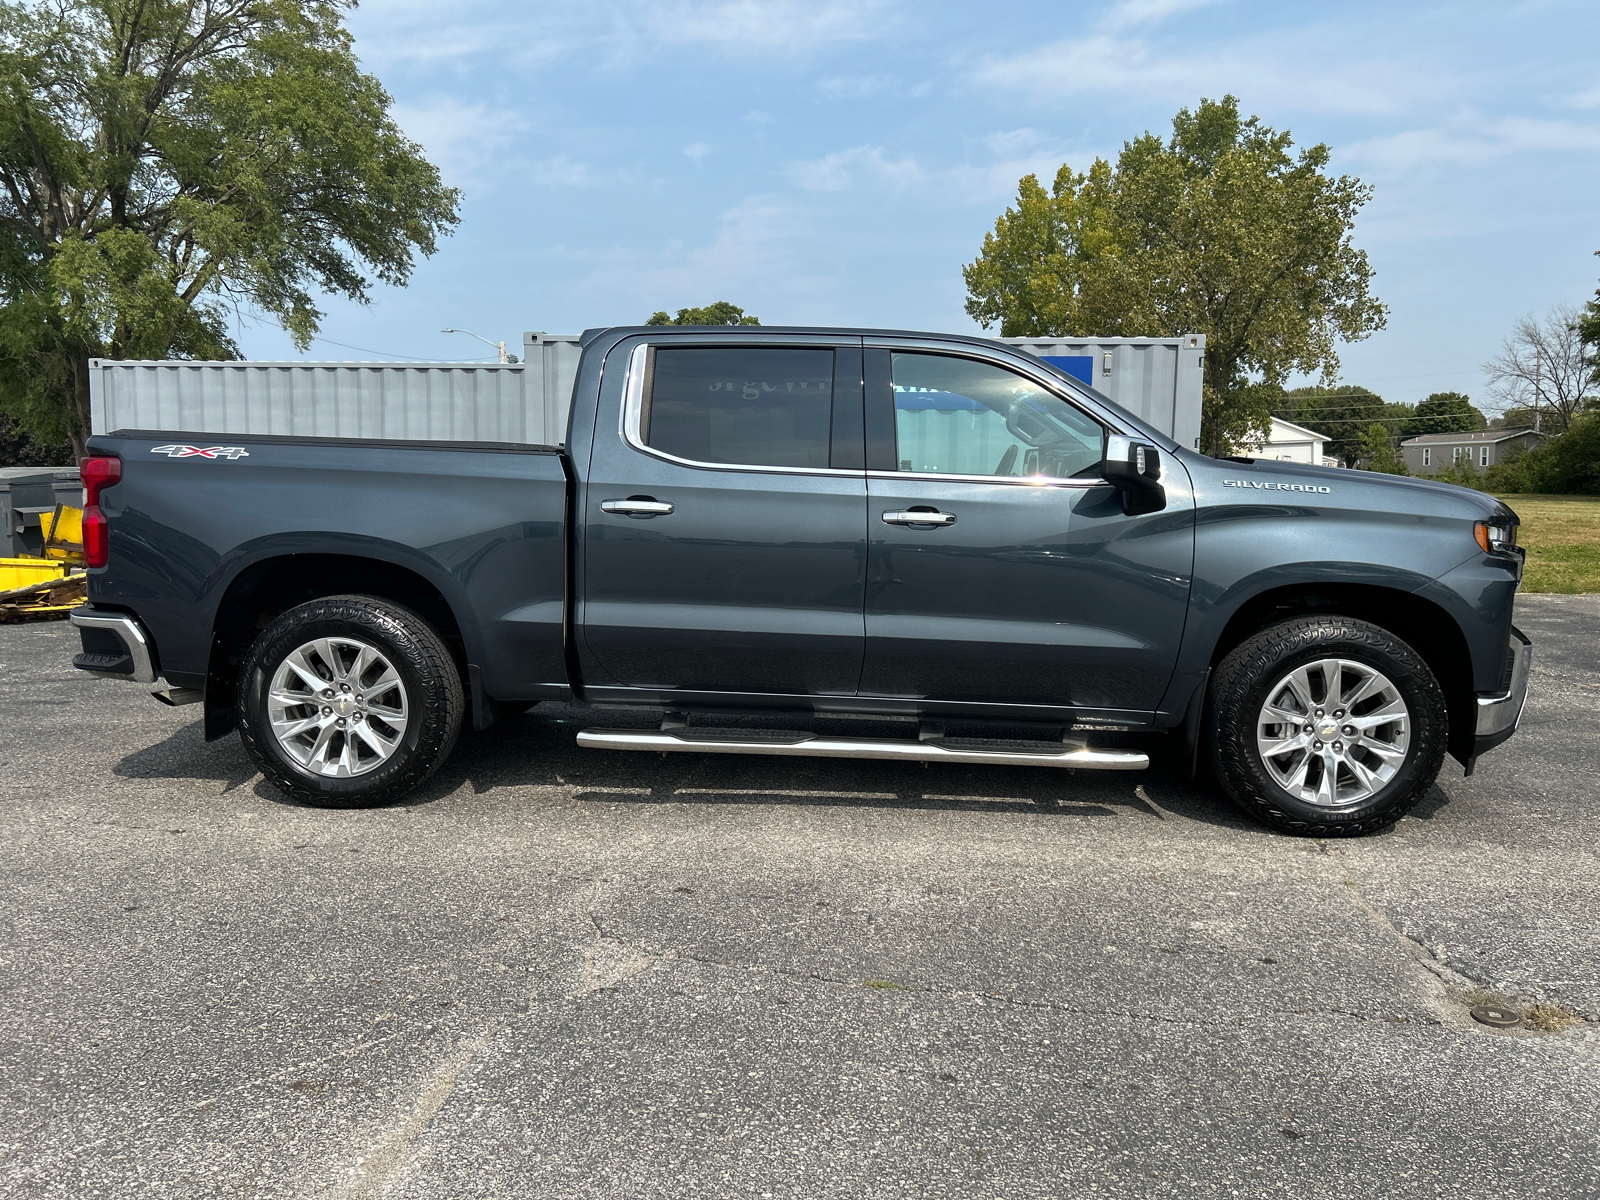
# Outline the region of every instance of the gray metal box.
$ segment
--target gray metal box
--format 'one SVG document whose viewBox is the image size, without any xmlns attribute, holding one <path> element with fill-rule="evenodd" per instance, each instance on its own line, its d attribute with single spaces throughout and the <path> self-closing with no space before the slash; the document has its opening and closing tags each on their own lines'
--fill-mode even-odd
<svg viewBox="0 0 1600 1200">
<path fill-rule="evenodd" d="M 0 557 L 43 556 L 43 541 L 40 514 L 51 511 L 58 505 L 80 507 L 82 503 L 82 487 L 77 467 L 0 467 L 0 551 Z"/>
<path fill-rule="evenodd" d="M 1205 335 L 1189 334 L 1170 338 L 1005 338 L 999 340 L 1051 361 L 1187 448 L 1198 449 L 1201 428 Z"/>
</svg>

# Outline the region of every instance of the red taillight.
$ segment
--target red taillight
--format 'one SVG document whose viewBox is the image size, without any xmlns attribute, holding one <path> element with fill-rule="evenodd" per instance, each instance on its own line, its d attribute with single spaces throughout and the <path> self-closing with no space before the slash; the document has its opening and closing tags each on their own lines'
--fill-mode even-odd
<svg viewBox="0 0 1600 1200">
<path fill-rule="evenodd" d="M 105 488 L 119 481 L 121 474 L 121 461 L 112 456 L 91 456 L 80 461 L 80 477 L 84 487 L 84 502 L 82 528 L 85 562 L 88 567 L 105 567 L 109 556 L 108 524 L 99 507 L 99 493 Z"/>
</svg>

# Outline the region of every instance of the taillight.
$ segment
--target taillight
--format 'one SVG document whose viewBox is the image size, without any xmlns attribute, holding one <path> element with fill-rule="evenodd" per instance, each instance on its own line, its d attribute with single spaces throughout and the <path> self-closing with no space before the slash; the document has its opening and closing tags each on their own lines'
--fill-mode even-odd
<svg viewBox="0 0 1600 1200">
<path fill-rule="evenodd" d="M 109 544 L 107 523 L 99 505 L 99 496 L 102 489 L 120 481 L 121 463 L 118 458 L 110 456 L 90 456 L 80 461 L 80 476 L 84 489 L 82 532 L 85 562 L 88 567 L 105 567 L 109 557 Z"/>
</svg>

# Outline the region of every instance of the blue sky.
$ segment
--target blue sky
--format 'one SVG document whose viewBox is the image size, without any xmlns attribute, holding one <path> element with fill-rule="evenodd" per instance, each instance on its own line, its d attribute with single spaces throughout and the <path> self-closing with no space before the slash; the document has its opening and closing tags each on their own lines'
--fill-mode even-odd
<svg viewBox="0 0 1600 1200">
<path fill-rule="evenodd" d="M 1343 378 L 1400 401 L 1447 389 L 1484 395 L 1481 369 L 1517 317 L 1594 295 L 1600 263 L 1600 7 L 1590 3 L 1230 3 L 1219 0 L 1118 0 L 1093 4 L 961 3 L 933 0 L 705 0 L 532 5 L 481 0 L 368 0 L 349 19 L 360 57 L 394 94 L 396 119 L 464 193 L 461 225 L 403 289 L 377 288 L 368 307 L 330 300 L 320 340 L 304 358 L 476 358 L 488 348 L 438 331 L 449 325 L 517 344 L 525 328 L 559 332 L 643 320 L 652 311 L 730 299 L 770 324 L 841 324 L 971 332 L 960 271 L 1028 171 L 1048 176 L 1064 161 L 1080 169 L 1147 129 L 1165 133 L 1177 108 L 1226 93 L 1301 144 L 1329 143 L 1335 165 L 1377 188 L 1355 231 L 1376 268 L 1375 293 L 1391 307 L 1388 329 L 1343 351 Z M 257 322 L 240 329 L 241 349 L 252 358 L 300 358 L 277 328 Z"/>
</svg>

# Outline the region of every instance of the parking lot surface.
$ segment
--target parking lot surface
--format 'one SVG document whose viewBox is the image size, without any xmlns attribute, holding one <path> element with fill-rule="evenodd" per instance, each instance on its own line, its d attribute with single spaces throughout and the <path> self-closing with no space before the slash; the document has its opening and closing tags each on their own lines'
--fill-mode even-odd
<svg viewBox="0 0 1600 1200">
<path fill-rule="evenodd" d="M 1256 826 L 1169 767 L 1133 774 L 584 751 L 572 744 L 579 723 L 645 723 L 546 706 L 463 741 L 441 774 L 403 805 L 365 812 L 295 808 L 260 782 L 235 738 L 204 745 L 197 708 L 163 709 L 132 685 L 81 677 L 67 665 L 77 639 L 64 624 L 0 628 L 0 1195 L 25 1197 L 1355 1197 L 1600 1196 L 1600 597 L 1521 599 L 1517 622 L 1535 641 L 1533 692 L 1521 733 L 1466 780 L 1453 760 L 1418 811 L 1384 835 L 1345 843 L 1295 839 Z M 1484 999 L 1513 1003 L 1549 1029 L 1489 1030 L 1467 1014 Z"/>
</svg>

